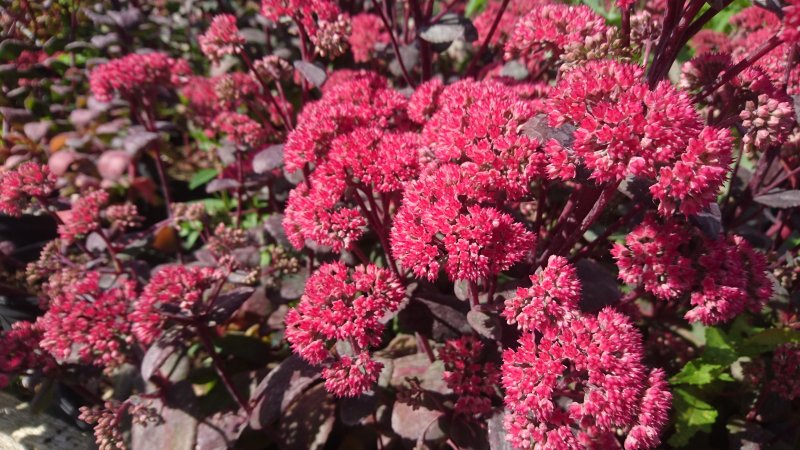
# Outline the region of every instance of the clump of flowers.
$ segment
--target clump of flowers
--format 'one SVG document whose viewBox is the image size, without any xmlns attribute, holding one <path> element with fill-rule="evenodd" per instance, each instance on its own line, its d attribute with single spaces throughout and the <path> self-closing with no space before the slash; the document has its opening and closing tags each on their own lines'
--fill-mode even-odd
<svg viewBox="0 0 800 450">
<path fill-rule="evenodd" d="M 387 270 L 371 265 L 350 269 L 342 263 L 329 263 L 320 267 L 308 281 L 303 296 L 296 308 L 291 309 L 286 317 L 286 336 L 294 351 L 310 363 L 318 365 L 323 364 L 327 367 L 323 373 L 328 389 L 336 395 L 354 397 L 369 389 L 376 380 L 382 364 L 369 358 L 368 348 L 379 345 L 384 326 L 383 319 L 397 310 L 404 297 L 404 291 L 398 280 Z M 350 347 L 351 354 L 339 354 L 337 342 Z"/>
<path fill-rule="evenodd" d="M 370 61 L 376 54 L 378 44 L 388 45 L 389 41 L 389 36 L 380 17 L 377 15 L 369 13 L 362 13 L 356 15 L 351 18 L 351 26 L 352 30 L 348 39 L 349 45 L 356 63 L 362 63 Z"/>
<path fill-rule="evenodd" d="M 17 321 L 11 327 L 0 335 L 0 373 L 0 387 L 6 387 L 13 376 L 24 374 L 29 371 L 40 370 L 45 372 L 55 367 L 55 361 L 48 352 L 40 346 L 43 334 L 42 324 L 37 322 Z"/>
<path fill-rule="evenodd" d="M 42 199 L 47 198 L 54 190 L 56 178 L 47 167 L 34 162 L 26 162 L 14 169 L 0 172 L 0 213 L 12 216 L 20 216 L 25 209 L 31 204 L 31 199 L 37 198 Z"/>
<path fill-rule="evenodd" d="M 347 15 L 339 14 L 333 21 L 322 20 L 318 21 L 319 29 L 312 39 L 318 55 L 334 59 L 342 55 L 347 51 L 348 39 L 351 33 L 351 24 L 350 19 Z"/>
<path fill-rule="evenodd" d="M 166 313 L 188 318 L 192 318 L 203 312 L 206 292 L 219 285 L 222 279 L 222 273 L 214 268 L 195 266 L 170 265 L 162 268 L 156 273 L 144 287 L 141 294 L 136 301 L 130 314 L 133 335 L 142 343 L 148 345 L 162 335 L 168 320 Z"/>
<path fill-rule="evenodd" d="M 130 54 L 98 66 L 90 74 L 89 82 L 92 94 L 100 101 L 109 102 L 116 95 L 125 99 L 133 99 L 151 96 L 153 92 L 163 88 L 178 87 L 182 85 L 184 81 L 183 77 L 187 76 L 191 71 L 186 61 L 181 59 L 174 59 L 163 53 L 155 52 L 143 54 Z"/>
<path fill-rule="evenodd" d="M 439 355 L 445 367 L 444 380 L 457 397 L 454 408 L 457 413 L 469 416 L 488 414 L 492 409 L 492 400 L 496 395 L 495 386 L 499 383 L 500 374 L 496 365 L 483 361 L 484 344 L 479 339 L 473 336 L 464 336 L 460 338 L 448 340 L 439 351 Z"/>
<path fill-rule="evenodd" d="M 652 217 L 648 217 L 626 237 L 625 244 L 616 244 L 612 252 L 617 261 L 621 280 L 640 287 L 662 300 L 675 300 L 689 295 L 692 308 L 685 315 L 689 321 L 699 321 L 707 325 L 729 321 L 748 309 L 757 313 L 772 295 L 772 285 L 766 274 L 767 262 L 763 255 L 757 252 L 741 236 L 720 237 L 713 239 L 698 235 L 690 226 L 676 221 L 668 221 L 662 224 Z"/>
<path fill-rule="evenodd" d="M 124 278 L 117 280 L 108 288 L 101 287 L 101 274 L 93 270 L 66 287 L 65 291 L 50 300 L 48 310 L 38 322 L 43 332 L 41 346 L 59 361 L 70 361 L 93 364 L 105 368 L 112 368 L 118 366 L 127 360 L 127 348 L 132 343 L 131 326 L 128 317 L 131 299 L 136 298 L 136 283 Z"/>
<path fill-rule="evenodd" d="M 199 43 L 202 51 L 211 61 L 218 62 L 226 55 L 233 55 L 241 51 L 245 41 L 236 24 L 236 19 L 233 15 L 227 14 L 222 14 L 214 17 L 206 33 L 198 38 Z"/>
<path fill-rule="evenodd" d="M 61 239 L 67 242 L 73 242 L 80 238 L 84 237 L 101 226 L 101 212 L 104 206 L 108 203 L 109 197 L 108 193 L 103 190 L 96 190 L 84 195 L 74 202 L 71 209 L 67 211 L 59 213 L 62 221 L 58 228 L 58 232 Z"/>
</svg>

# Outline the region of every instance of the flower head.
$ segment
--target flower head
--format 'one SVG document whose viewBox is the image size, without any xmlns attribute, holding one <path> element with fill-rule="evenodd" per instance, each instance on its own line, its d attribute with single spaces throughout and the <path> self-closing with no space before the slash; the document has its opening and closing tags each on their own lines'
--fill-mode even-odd
<svg viewBox="0 0 800 450">
<path fill-rule="evenodd" d="M 136 297 L 136 282 L 122 278 L 108 288 L 101 287 L 101 273 L 92 271 L 70 285 L 61 293 L 50 301 L 48 311 L 36 322 L 43 331 L 41 346 L 58 360 L 75 361 L 110 368 L 116 367 L 127 360 L 127 347 L 131 340 L 131 325 L 128 317 L 130 300 Z"/>
<path fill-rule="evenodd" d="M 187 61 L 172 58 L 163 53 L 155 52 L 144 54 L 130 54 L 98 66 L 91 72 L 89 82 L 92 93 L 98 100 L 107 102 L 112 100 L 116 94 L 127 100 L 149 95 L 158 89 L 180 87 L 191 72 Z"/>
<path fill-rule="evenodd" d="M 236 54 L 242 49 L 245 42 L 244 37 L 240 34 L 236 23 L 236 19 L 233 15 L 227 14 L 221 14 L 214 17 L 208 29 L 205 34 L 201 35 L 198 39 L 201 50 L 212 62 L 219 62 L 224 56 Z"/>
<path fill-rule="evenodd" d="M 199 308 L 205 304 L 205 292 L 218 284 L 222 278 L 222 273 L 215 269 L 207 267 L 176 265 L 163 266 L 150 280 L 135 303 L 130 317 L 133 333 L 141 343 L 148 345 L 161 335 L 165 326 L 168 321 L 163 312 L 191 317 L 200 312 Z"/>
<path fill-rule="evenodd" d="M 492 400 L 495 396 L 495 386 L 499 383 L 500 375 L 498 368 L 495 364 L 485 361 L 483 353 L 484 347 L 481 341 L 473 336 L 462 336 L 461 338 L 448 340 L 439 351 L 439 356 L 445 367 L 443 378 L 449 387 L 457 397 L 454 408 L 457 413 L 471 416 L 489 413 L 492 409 Z"/>
<path fill-rule="evenodd" d="M 49 167 L 30 161 L 22 164 L 16 168 L 0 173 L 0 213 L 12 216 L 20 216 L 23 210 L 29 206 L 32 197 L 44 198 L 50 195 L 55 188 L 56 176 L 50 172 Z"/>
<path fill-rule="evenodd" d="M 48 370 L 55 366 L 55 361 L 46 350 L 40 346 L 43 334 L 43 330 L 39 322 L 18 321 L 0 335 L 0 387 L 5 388 L 11 376 L 23 373 L 30 370 Z"/>
<path fill-rule="evenodd" d="M 355 357 L 345 355 L 340 358 L 329 366 L 323 369 L 322 375 L 325 380 L 325 387 L 327 391 L 339 397 L 356 397 L 369 390 L 376 382 L 383 367 L 381 363 L 373 360 L 368 352 L 365 351 L 360 353 Z"/>
<path fill-rule="evenodd" d="M 361 13 L 352 17 L 351 22 L 352 31 L 349 37 L 349 43 L 354 59 L 355 63 L 362 63 L 367 62 L 375 56 L 377 44 L 388 44 L 389 40 L 389 35 L 386 30 L 380 17 L 377 15 L 369 13 Z"/>
<path fill-rule="evenodd" d="M 255 121 L 249 117 L 243 114 L 234 112 L 222 112 L 216 116 L 213 122 L 213 126 L 218 132 L 223 133 L 236 145 L 254 148 L 264 143 L 267 138 L 265 129 Z"/>
<path fill-rule="evenodd" d="M 84 237 L 94 231 L 100 228 L 101 224 L 101 216 L 102 208 L 108 203 L 109 197 L 108 193 L 103 190 L 96 190 L 84 195 L 75 201 L 69 211 L 58 213 L 64 223 L 59 224 L 58 228 L 58 232 L 61 239 L 70 243 Z"/>
</svg>

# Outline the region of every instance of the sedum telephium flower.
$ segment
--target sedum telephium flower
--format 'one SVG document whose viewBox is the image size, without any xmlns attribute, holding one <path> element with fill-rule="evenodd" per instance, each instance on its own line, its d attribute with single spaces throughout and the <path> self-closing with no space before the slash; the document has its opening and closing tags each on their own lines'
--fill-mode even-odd
<svg viewBox="0 0 800 450">
<path fill-rule="evenodd" d="M 20 216 L 25 209 L 30 205 L 32 198 L 46 198 L 52 193 L 55 187 L 56 179 L 55 175 L 51 173 L 48 167 L 34 162 L 26 162 L 13 169 L 0 172 L 0 214 L 12 216 Z"/>
<path fill-rule="evenodd" d="M 213 287 L 217 287 L 223 278 L 223 273 L 216 269 L 207 267 L 176 265 L 172 265 L 163 267 L 154 274 L 136 301 L 130 316 L 133 333 L 139 341 L 145 345 L 149 345 L 162 334 L 168 321 L 163 312 L 180 315 L 189 318 L 193 317 L 200 312 L 205 300 L 205 293 Z"/>
<path fill-rule="evenodd" d="M 292 347 L 293 351 L 311 364 L 327 366 L 323 372 L 328 390 L 338 396 L 356 396 L 369 389 L 376 380 L 382 365 L 369 357 L 368 348 L 379 344 L 384 328 L 384 318 L 397 311 L 404 296 L 404 288 L 390 271 L 371 265 L 350 269 L 341 262 L 324 264 L 308 279 L 304 293 L 296 307 L 290 310 L 286 316 L 286 337 Z M 333 353 L 336 342 L 348 345 L 356 356 Z"/>
<path fill-rule="evenodd" d="M 130 54 L 98 66 L 90 74 L 89 81 L 91 92 L 99 101 L 110 102 L 116 94 L 127 100 L 150 96 L 160 88 L 180 87 L 191 72 L 190 68 L 185 60 L 172 58 L 163 53 L 155 52 L 143 54 Z"/>
<path fill-rule="evenodd" d="M 514 92 L 502 84 L 491 80 L 479 82 L 466 80 L 445 87 L 436 101 L 440 106 L 426 123 L 422 131 L 422 140 L 433 154 L 438 162 L 452 162 L 462 165 L 476 186 L 479 200 L 507 197 L 511 200 L 516 200 L 529 193 L 531 181 L 543 174 L 544 156 L 539 147 L 539 142 L 522 133 L 521 128 L 537 112 Z"/>
<path fill-rule="evenodd" d="M 59 237 L 66 242 L 71 243 L 79 239 L 100 228 L 101 224 L 101 214 L 102 210 L 108 202 L 109 198 L 109 194 L 103 190 L 96 190 L 82 196 L 74 202 L 70 210 L 57 213 L 63 222 L 58 227 Z"/>
<path fill-rule="evenodd" d="M 748 309 L 757 313 L 772 295 L 772 285 L 766 274 L 767 262 L 765 256 L 756 251 L 740 235 L 720 236 L 714 239 L 703 236 L 686 224 L 673 220 L 668 220 L 661 225 L 654 216 L 649 216 L 627 236 L 624 244 L 616 244 L 612 250 L 619 269 L 619 278 L 663 300 L 676 300 L 687 297 L 692 308 L 686 314 L 686 320 L 712 325 L 729 321 Z"/>
<path fill-rule="evenodd" d="M 233 15 L 227 14 L 221 14 L 214 17 L 206 33 L 200 36 L 198 40 L 202 52 L 213 62 L 219 62 L 225 55 L 233 55 L 239 52 L 243 48 L 245 41 L 244 37 L 240 34 L 236 23 L 236 19 Z"/>
<path fill-rule="evenodd" d="M 625 449 L 654 448 L 659 442 L 658 435 L 665 423 L 670 401 L 670 395 L 659 370 L 650 371 L 644 366 L 641 337 L 628 318 L 607 307 L 596 316 L 578 315 L 563 326 L 559 333 L 539 339 L 532 333 L 524 333 L 516 350 L 508 349 L 503 353 L 502 382 L 506 392 L 505 402 L 508 412 L 504 421 L 509 440 L 516 448 L 533 449 L 577 449 L 594 447 L 607 448 L 619 433 L 631 432 L 625 443 Z"/>
<path fill-rule="evenodd" d="M 43 331 L 41 346 L 58 360 L 71 362 L 88 363 L 107 368 L 116 367 L 126 361 L 127 346 L 132 342 L 131 325 L 128 316 L 131 299 L 136 298 L 136 283 L 125 278 L 116 279 L 109 288 L 100 287 L 109 281 L 103 281 L 99 272 L 91 271 L 75 281 L 62 292 L 50 300 L 47 312 L 37 322 Z"/>
<path fill-rule="evenodd" d="M 43 331 L 41 327 L 41 322 L 18 321 L 13 323 L 11 327 L 0 335 L 0 387 L 5 388 L 8 384 L 11 377 L 32 370 L 47 371 L 55 366 L 55 361 L 48 352 L 41 347 L 40 342 L 42 341 Z"/>
<path fill-rule="evenodd" d="M 684 256 L 685 249 L 688 243 L 686 229 L 675 221 L 667 221 L 660 225 L 655 217 L 649 216 L 627 235 L 624 244 L 618 243 L 613 246 L 612 253 L 619 269 L 619 279 L 627 283 L 640 285 L 648 292 L 661 299 L 667 300 L 674 299 L 685 293 L 691 286 L 696 275 L 691 258 Z"/>
<path fill-rule="evenodd" d="M 497 365 L 491 362 L 484 362 L 484 344 L 475 336 L 462 336 L 461 338 L 447 340 L 438 353 L 440 358 L 444 364 L 445 370 L 443 377 L 448 386 L 457 397 L 454 407 L 455 413 L 470 416 L 489 414 L 492 410 L 492 400 L 496 394 L 495 386 L 499 383 L 500 375 Z"/>
<path fill-rule="evenodd" d="M 577 310 L 581 294 L 581 287 L 577 277 L 575 268 L 564 258 L 559 256 L 551 256 L 545 268 L 536 274 L 529 277 L 533 285 L 529 288 L 519 288 L 515 296 L 506 300 L 503 315 L 510 324 L 516 324 L 519 329 L 525 332 L 539 332 L 547 336 L 551 336 L 559 331 L 563 327 L 565 322 L 569 321 Z"/>
<path fill-rule="evenodd" d="M 438 278 L 440 267 L 444 269 L 451 280 L 464 280 L 477 281 L 507 269 L 520 260 L 534 247 L 535 235 L 525 229 L 523 224 L 515 222 L 512 217 L 492 207 L 485 207 L 463 201 L 464 198 L 474 198 L 476 190 L 470 179 L 471 173 L 454 164 L 446 164 L 410 183 L 405 191 L 402 204 L 395 217 L 391 237 L 392 252 L 404 267 L 411 269 L 415 276 L 433 281 Z"/>
<path fill-rule="evenodd" d="M 216 116 L 213 122 L 213 126 L 217 131 L 226 135 L 230 141 L 239 146 L 254 148 L 264 143 L 267 139 L 266 130 L 254 120 L 246 115 L 234 112 L 222 112 Z"/>
<path fill-rule="evenodd" d="M 287 16 L 292 18 L 298 25 L 303 27 L 305 33 L 312 37 L 316 35 L 319 29 L 317 25 L 318 21 L 331 21 L 335 20 L 340 11 L 336 3 L 331 0 L 262 0 L 261 5 L 261 14 L 273 22 L 278 23 L 282 17 Z"/>
<path fill-rule="evenodd" d="M 776 350 L 772 358 L 772 368 L 774 376 L 769 385 L 770 390 L 790 400 L 800 397 L 800 378 L 798 377 L 800 370 L 800 347 L 796 344 L 781 344 Z"/>
<path fill-rule="evenodd" d="M 367 62 L 373 58 L 377 52 L 376 45 L 381 44 L 388 45 L 390 38 L 379 15 L 369 13 L 361 13 L 352 17 L 351 22 L 352 31 L 349 37 L 349 43 L 355 63 L 362 63 Z"/>
</svg>

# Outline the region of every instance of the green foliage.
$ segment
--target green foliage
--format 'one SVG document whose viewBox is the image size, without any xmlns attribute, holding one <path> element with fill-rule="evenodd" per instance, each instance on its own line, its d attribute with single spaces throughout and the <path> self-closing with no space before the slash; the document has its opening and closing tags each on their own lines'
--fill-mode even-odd
<svg viewBox="0 0 800 450">
<path fill-rule="evenodd" d="M 466 17 L 473 17 L 484 10 L 487 4 L 487 0 L 469 0 L 466 7 L 465 12 Z"/>
<path fill-rule="evenodd" d="M 729 332 L 717 327 L 705 327 L 705 346 L 701 355 L 685 365 L 670 381 L 673 386 L 673 410 L 675 422 L 675 432 L 669 440 L 670 445 L 677 447 L 685 446 L 696 433 L 710 431 L 719 413 L 707 402 L 726 385 L 736 381 L 731 373 L 731 366 L 740 359 L 754 357 L 773 351 L 778 346 L 785 343 L 800 342 L 800 332 L 782 328 L 761 329 L 750 325 L 744 317 L 740 317 L 730 327 Z"/>
<path fill-rule="evenodd" d="M 208 183 L 216 177 L 219 172 L 215 169 L 201 169 L 195 173 L 192 177 L 189 182 L 189 189 L 193 190 Z"/>
</svg>

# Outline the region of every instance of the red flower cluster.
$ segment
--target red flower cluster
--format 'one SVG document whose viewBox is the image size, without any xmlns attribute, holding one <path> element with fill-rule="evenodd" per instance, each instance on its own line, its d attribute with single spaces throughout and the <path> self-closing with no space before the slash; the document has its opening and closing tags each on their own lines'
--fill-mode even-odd
<svg viewBox="0 0 800 450">
<path fill-rule="evenodd" d="M 287 16 L 292 18 L 299 26 L 303 28 L 302 32 L 306 33 L 310 36 L 316 35 L 318 28 L 318 21 L 328 21 L 335 20 L 340 11 L 335 1 L 329 0 L 262 0 L 261 7 L 261 14 L 273 22 L 278 23 L 282 17 Z"/>
<path fill-rule="evenodd" d="M 107 192 L 102 190 L 97 190 L 86 194 L 75 201 L 69 211 L 58 212 L 62 222 L 58 227 L 58 231 L 60 238 L 69 243 L 73 242 L 100 228 L 101 224 L 101 212 L 108 202 L 109 196 Z"/>
<path fill-rule="evenodd" d="M 233 55 L 241 51 L 245 42 L 244 37 L 240 34 L 236 23 L 236 19 L 233 15 L 227 14 L 221 14 L 214 17 L 206 33 L 198 38 L 199 44 L 202 51 L 212 62 L 219 62 L 225 55 Z"/>
<path fill-rule="evenodd" d="M 237 145 L 243 147 L 256 148 L 265 142 L 267 138 L 266 130 L 255 121 L 246 115 L 234 112 L 222 112 L 216 116 L 213 122 L 213 126 L 218 132 L 226 135 L 228 139 Z"/>
<path fill-rule="evenodd" d="M 154 52 L 143 54 L 130 54 L 98 66 L 90 74 L 89 83 L 92 94 L 100 101 L 109 102 L 117 95 L 127 100 L 153 96 L 153 92 L 163 88 L 173 88 L 181 86 L 192 71 L 185 60 L 172 58 L 163 53 Z"/>
<path fill-rule="evenodd" d="M 454 408 L 457 413 L 469 416 L 488 414 L 492 411 L 492 400 L 496 395 L 495 387 L 500 379 L 500 374 L 497 366 L 490 362 L 484 362 L 484 346 L 480 339 L 473 336 L 462 336 L 461 338 L 448 340 L 438 353 L 445 367 L 443 378 L 449 387 L 457 397 Z"/>
<path fill-rule="evenodd" d="M 731 138 L 728 130 L 703 126 L 687 95 L 677 90 L 667 82 L 663 82 L 650 92 L 642 80 L 643 71 L 640 66 L 609 61 L 592 61 L 567 72 L 555 87 L 549 101 L 551 126 L 558 126 L 569 123 L 576 127 L 572 149 L 551 140 L 546 149 L 549 157 L 548 173 L 555 178 L 570 179 L 575 177 L 577 166 L 582 165 L 591 171 L 591 177 L 599 182 L 618 182 L 630 175 L 657 180 L 649 190 L 659 203 L 659 211 L 666 216 L 678 211 L 687 215 L 695 214 L 712 201 L 726 179 L 731 159 Z"/>
<path fill-rule="evenodd" d="M 136 298 L 136 283 L 125 278 L 103 280 L 101 273 L 92 271 L 74 282 L 55 298 L 50 299 L 48 311 L 36 323 L 44 331 L 40 345 L 59 361 L 75 362 L 109 368 L 117 367 L 127 360 L 127 347 L 132 342 L 131 325 L 128 316 L 131 299 Z M 101 287 L 111 282 L 110 287 Z"/>
<path fill-rule="evenodd" d="M 446 164 L 410 183 L 405 192 L 403 203 L 396 216 L 391 234 L 392 252 L 404 267 L 411 269 L 416 277 L 437 280 L 442 267 L 451 280 L 464 280 L 477 281 L 499 273 L 509 268 L 532 250 L 536 236 L 525 229 L 523 224 L 515 222 L 512 217 L 493 207 L 484 207 L 463 199 L 474 198 L 478 190 L 472 182 L 473 172 L 453 164 Z"/>
<path fill-rule="evenodd" d="M 0 213 L 12 216 L 20 216 L 24 210 L 30 205 L 31 198 L 47 198 L 54 189 L 57 178 L 50 171 L 48 167 L 34 162 L 25 162 L 15 169 L 0 172 Z"/>
<path fill-rule="evenodd" d="M 382 365 L 370 358 L 368 348 L 379 344 L 384 328 L 385 319 L 398 309 L 404 296 L 404 289 L 398 280 L 387 270 L 371 265 L 349 269 L 342 263 L 330 263 L 322 266 L 308 279 L 304 294 L 298 305 L 286 315 L 286 337 L 295 352 L 311 364 L 325 364 L 326 368 L 323 372 L 328 390 L 338 396 L 356 397 L 369 388 L 376 381 Z M 348 346 L 353 355 L 341 353 L 342 345 Z"/>
<path fill-rule="evenodd" d="M 32 370 L 47 371 L 55 366 L 55 362 L 49 354 L 40 346 L 43 336 L 43 330 L 40 322 L 19 321 L 14 323 L 9 330 L 3 332 L 0 338 L 0 388 L 6 388 L 12 376 Z"/>
<path fill-rule="evenodd" d="M 212 288 L 218 286 L 223 277 L 220 271 L 207 267 L 176 265 L 164 266 L 155 273 L 143 290 L 141 295 L 137 300 L 130 315 L 133 333 L 141 343 L 148 345 L 161 336 L 169 319 L 162 313 L 168 313 L 190 318 L 200 313 L 203 305 L 207 306 L 204 294 Z"/>
<path fill-rule="evenodd" d="M 686 225 L 673 220 L 660 224 L 650 216 L 626 237 L 625 244 L 616 244 L 612 251 L 620 271 L 620 280 L 639 286 L 659 299 L 673 300 L 686 296 L 690 296 L 690 304 L 694 306 L 686 315 L 687 320 L 701 322 L 708 325 L 729 321 L 746 310 L 759 312 L 772 293 L 772 284 L 766 275 L 767 262 L 764 256 L 755 251 L 741 236 L 719 237 L 715 240 L 699 235 Z"/>
<path fill-rule="evenodd" d="M 659 444 L 659 434 L 666 422 L 671 398 L 666 385 L 664 372 L 659 369 L 650 371 L 643 363 L 644 353 L 640 335 L 628 318 L 610 308 L 603 309 L 597 316 L 582 313 L 573 307 L 580 287 L 573 269 L 561 259 L 552 259 L 539 277 L 532 277 L 534 285 L 529 291 L 521 289 L 506 315 L 520 311 L 515 320 L 523 333 L 516 350 L 508 349 L 503 354 L 502 380 L 508 412 L 505 422 L 510 442 L 519 448 L 559 449 L 563 448 L 604 447 L 616 442 L 617 433 L 628 433 L 625 449 L 653 448 Z M 545 293 L 551 295 L 550 303 L 560 303 L 548 309 L 552 315 L 535 324 L 528 320 L 525 308 L 515 305 L 537 306 Z M 528 327 L 541 326 L 541 336 Z"/>
<path fill-rule="evenodd" d="M 355 63 L 362 63 L 370 61 L 375 55 L 377 50 L 376 46 L 380 44 L 384 45 L 388 45 L 390 38 L 386 30 L 380 17 L 374 14 L 368 13 L 361 13 L 352 17 L 351 22 L 351 26 L 352 30 L 349 39 L 349 43 Z"/>
</svg>

